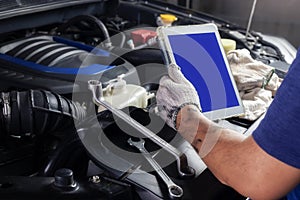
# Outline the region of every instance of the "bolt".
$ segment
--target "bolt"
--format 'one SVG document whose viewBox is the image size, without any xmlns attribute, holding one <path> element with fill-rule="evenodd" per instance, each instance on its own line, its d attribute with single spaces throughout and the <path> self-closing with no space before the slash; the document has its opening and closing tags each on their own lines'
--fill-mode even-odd
<svg viewBox="0 0 300 200">
<path fill-rule="evenodd" d="M 98 176 L 92 176 L 90 179 L 91 182 L 97 184 L 95 183 L 100 183 L 101 181 L 100 177 Z"/>
</svg>

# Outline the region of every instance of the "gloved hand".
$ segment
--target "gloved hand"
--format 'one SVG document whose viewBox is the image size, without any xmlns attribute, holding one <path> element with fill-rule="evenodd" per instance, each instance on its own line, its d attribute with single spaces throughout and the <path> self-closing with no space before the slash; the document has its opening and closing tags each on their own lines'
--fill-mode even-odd
<svg viewBox="0 0 300 200">
<path fill-rule="evenodd" d="M 157 104 L 160 117 L 171 127 L 176 130 L 176 121 L 177 115 L 181 108 L 187 105 L 195 105 L 201 112 L 201 106 L 198 95 L 194 87 L 184 76 L 181 72 L 179 67 L 175 64 L 170 64 L 168 67 L 168 76 L 162 77 L 160 81 L 160 85 L 156 95 Z"/>
</svg>

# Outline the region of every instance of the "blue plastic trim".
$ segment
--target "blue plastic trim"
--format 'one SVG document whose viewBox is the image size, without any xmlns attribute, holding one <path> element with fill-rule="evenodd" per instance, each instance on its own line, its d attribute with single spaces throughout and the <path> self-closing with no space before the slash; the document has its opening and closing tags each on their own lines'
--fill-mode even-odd
<svg viewBox="0 0 300 200">
<path fill-rule="evenodd" d="M 83 68 L 66 68 L 50 67 L 38 64 L 28 61 L 27 61 L 0 53 L 0 58 L 10 62 L 16 63 L 17 64 L 31 69 L 48 73 L 63 74 L 77 75 L 75 74 L 84 75 L 96 75 L 102 72 L 115 67 L 116 66 L 109 66 L 98 64 L 93 64 L 89 66 L 87 66 Z"/>
</svg>

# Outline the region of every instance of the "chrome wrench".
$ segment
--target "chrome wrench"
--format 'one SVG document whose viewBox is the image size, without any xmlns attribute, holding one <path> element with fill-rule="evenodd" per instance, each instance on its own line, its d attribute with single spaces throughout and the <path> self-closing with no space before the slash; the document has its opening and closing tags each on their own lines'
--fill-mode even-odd
<svg viewBox="0 0 300 200">
<path fill-rule="evenodd" d="M 178 172 L 181 178 L 193 178 L 195 175 L 195 170 L 192 168 L 188 166 L 188 163 L 186 155 L 178 150 L 161 138 L 141 124 L 122 111 L 113 107 L 113 106 L 104 100 L 103 95 L 102 85 L 100 81 L 96 80 L 92 80 L 88 81 L 88 86 L 89 90 L 91 90 L 93 97 L 94 104 L 101 105 L 112 112 L 115 115 L 126 122 L 129 125 L 134 128 L 142 134 L 167 151 L 176 157 Z"/>
<path fill-rule="evenodd" d="M 131 138 L 128 139 L 128 143 L 132 146 L 136 147 L 142 154 L 147 160 L 153 168 L 158 174 L 165 183 L 167 186 L 170 198 L 174 199 L 178 199 L 182 197 L 183 193 L 183 192 L 182 188 L 174 183 L 170 178 L 164 171 L 161 167 L 152 157 L 150 153 L 146 150 L 144 145 L 145 143 L 146 142 L 142 139 L 139 140 L 141 141 L 134 142 Z"/>
</svg>

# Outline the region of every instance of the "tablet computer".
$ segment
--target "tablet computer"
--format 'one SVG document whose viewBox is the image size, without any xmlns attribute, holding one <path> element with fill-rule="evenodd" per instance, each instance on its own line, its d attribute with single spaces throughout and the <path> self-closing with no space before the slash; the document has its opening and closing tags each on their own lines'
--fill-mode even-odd
<svg viewBox="0 0 300 200">
<path fill-rule="evenodd" d="M 212 24 L 204 24 L 200 25 L 175 26 L 169 27 L 159 27 L 157 31 L 160 45 L 164 54 L 166 64 L 175 63 L 180 67 L 182 72 L 185 76 L 194 86 L 199 96 L 203 114 L 211 120 L 222 119 L 243 114 L 244 112 L 243 106 L 233 77 L 223 48 L 221 43 L 221 39 L 216 25 Z"/>
</svg>

